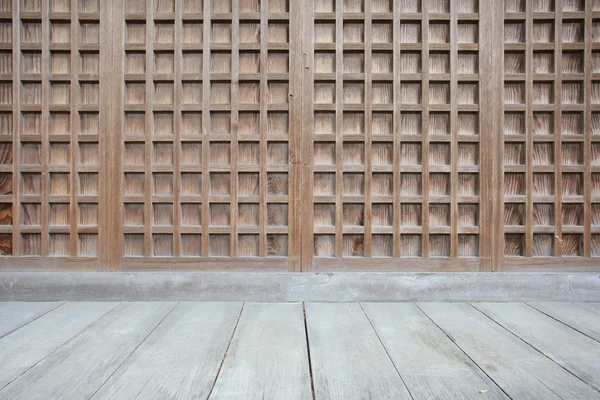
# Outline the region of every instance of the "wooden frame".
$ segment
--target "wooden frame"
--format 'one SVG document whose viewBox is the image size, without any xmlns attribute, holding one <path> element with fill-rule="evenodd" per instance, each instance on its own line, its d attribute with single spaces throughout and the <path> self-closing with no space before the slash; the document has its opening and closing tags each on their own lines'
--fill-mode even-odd
<svg viewBox="0 0 600 400">
<path fill-rule="evenodd" d="M 14 257 L 0 257 L 0 269 L 61 270 L 351 271 L 597 271 L 600 267 L 600 87 L 599 8 L 593 1 L 556 0 L 550 9 L 545 1 L 434 0 L 214 0 L 0 0 L 0 250 Z"/>
</svg>

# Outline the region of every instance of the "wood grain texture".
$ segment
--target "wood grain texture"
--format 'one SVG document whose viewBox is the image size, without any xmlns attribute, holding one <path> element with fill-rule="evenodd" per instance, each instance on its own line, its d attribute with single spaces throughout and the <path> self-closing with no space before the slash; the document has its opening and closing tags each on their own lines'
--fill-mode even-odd
<svg viewBox="0 0 600 400">
<path fill-rule="evenodd" d="M 360 306 L 355 303 L 347 304 L 306 303 L 306 319 L 308 339 L 310 346 L 312 371 L 316 398 L 345 399 L 356 399 L 369 397 L 383 399 L 410 399 L 411 397 L 403 381 Z"/>
<path fill-rule="evenodd" d="M 40 303 L 28 302 L 8 302 L 6 303 L 0 303 L 0 338 L 14 331 L 49 312 L 65 303 L 59 302 L 44 302 Z"/>
<path fill-rule="evenodd" d="M 478 309 L 546 356 L 600 392 L 599 375 L 599 366 L 597 360 L 600 355 L 600 343 L 578 332 L 551 318 L 524 304 L 493 303 L 479 303 L 474 305 Z"/>
<path fill-rule="evenodd" d="M 12 399 L 39 397 L 49 398 L 64 397 L 91 397 L 112 374 L 156 327 L 173 308 L 175 303 L 123 303 L 91 325 L 78 335 L 38 363 L 1 390 L 0 394 L 3 398 Z M 83 375 L 87 379 L 80 379 Z"/>
<path fill-rule="evenodd" d="M 210 397 L 212 399 L 233 399 L 241 396 L 249 398 L 274 398 L 311 399 L 311 388 L 307 346 L 305 336 L 302 303 L 274 304 L 246 303 L 237 326 Z"/>
<path fill-rule="evenodd" d="M 0 351 L 3 361 L 0 366 L 0 388 L 4 389 L 7 385 L 83 331 L 118 305 L 118 303 L 67 303 L 24 326 L 19 330 L 0 339 Z"/>
<path fill-rule="evenodd" d="M 0 269 L 61 270 L 69 266 L 97 271 L 155 269 L 230 270 L 252 262 L 252 270 L 323 271 L 386 271 L 437 271 L 598 271 L 600 251 L 599 110 L 597 7 L 593 2 L 512 1 L 506 6 L 498 1 L 362 1 L 294 0 L 269 3 L 240 0 L 192 2 L 100 0 L 43 0 L 7 6 L 2 18 L 0 71 Z"/>
<path fill-rule="evenodd" d="M 464 303 L 419 303 L 418 306 L 476 363 L 512 398 L 529 399 L 537 399 L 541 397 L 550 399 L 573 398 L 600 398 L 600 394 L 590 386 L 563 369 L 557 364 L 534 349 L 468 304 Z M 493 341 L 487 340 L 494 337 Z"/>
<path fill-rule="evenodd" d="M 103 385 L 93 398 L 102 399 L 129 399 L 136 396 L 159 399 L 170 398 L 188 398 L 197 397 L 206 398 L 210 392 L 241 309 L 241 303 L 180 303 L 175 308 L 134 352 Z M 193 342 L 193 349 L 189 347 Z"/>
<path fill-rule="evenodd" d="M 485 390 L 486 398 L 501 399 L 508 398 L 494 382 L 487 376 L 414 304 L 370 303 L 362 303 L 362 307 L 403 379 L 413 398 L 462 399 L 478 399 L 482 397 L 481 391 Z"/>
<path fill-rule="evenodd" d="M 593 311 L 579 304 L 573 303 L 527 303 L 532 307 L 541 312 L 584 334 L 600 342 L 600 316 Z"/>
</svg>

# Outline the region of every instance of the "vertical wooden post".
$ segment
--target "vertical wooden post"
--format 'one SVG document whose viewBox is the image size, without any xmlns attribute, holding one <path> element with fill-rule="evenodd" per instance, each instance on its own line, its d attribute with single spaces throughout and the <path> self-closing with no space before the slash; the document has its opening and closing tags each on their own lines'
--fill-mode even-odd
<svg viewBox="0 0 600 400">
<path fill-rule="evenodd" d="M 502 78 L 503 52 L 503 17 L 503 1 L 481 0 L 479 4 L 480 20 L 480 67 L 479 71 L 480 93 L 480 159 L 481 177 L 480 244 L 481 270 L 498 272 L 503 269 L 504 248 L 503 227 L 503 185 L 503 110 L 502 106 L 503 96 Z M 491 261 L 485 263 L 486 258 Z"/>
</svg>

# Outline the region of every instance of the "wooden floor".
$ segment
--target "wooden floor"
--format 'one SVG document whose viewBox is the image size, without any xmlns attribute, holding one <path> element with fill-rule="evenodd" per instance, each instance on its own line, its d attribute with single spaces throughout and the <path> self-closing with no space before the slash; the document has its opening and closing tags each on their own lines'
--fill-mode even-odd
<svg viewBox="0 0 600 400">
<path fill-rule="evenodd" d="M 0 399 L 192 399 L 483 399 L 600 399 L 600 303 L 245 303 L 139 302 L 133 303 L 85 302 L 25 303 L 0 303 Z"/>
</svg>

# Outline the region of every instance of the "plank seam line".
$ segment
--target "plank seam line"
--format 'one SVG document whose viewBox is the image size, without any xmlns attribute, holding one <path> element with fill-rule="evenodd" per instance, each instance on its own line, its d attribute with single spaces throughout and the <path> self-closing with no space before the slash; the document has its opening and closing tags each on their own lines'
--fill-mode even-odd
<svg viewBox="0 0 600 400">
<path fill-rule="evenodd" d="M 147 339 L 163 322 L 181 302 L 177 302 L 165 315 L 150 331 L 126 357 L 113 371 L 107 378 L 92 394 L 88 399 L 94 398 L 98 392 L 112 377 L 127 361 L 138 349 Z"/>
<path fill-rule="evenodd" d="M 315 391 L 313 375 L 312 367 L 311 352 L 310 348 L 308 332 L 307 323 L 306 313 L 305 302 L 302 302 L 303 315 L 304 321 L 304 325 L 305 335 L 307 350 L 308 362 L 309 372 L 311 387 L 312 399 L 315 400 Z"/>
<path fill-rule="evenodd" d="M 53 311 L 57 309 L 67 303 L 68 302 L 63 302 L 61 303 L 55 307 L 47 311 L 18 327 L 0 336 L 0 339 L 22 328 L 35 321 Z"/>
<path fill-rule="evenodd" d="M 596 391 L 600 393 L 600 390 L 593 385 L 587 382 L 572 372 L 552 358 L 550 355 L 544 353 L 512 331 L 492 318 L 484 312 L 476 307 L 470 303 L 467 303 L 472 307 L 484 315 L 498 325 L 523 342 L 542 355 L 543 357 L 548 359 L 573 376 Z"/>
<path fill-rule="evenodd" d="M 469 360 L 500 389 L 509 399 L 513 399 L 504 389 L 501 385 L 500 385 L 473 359 L 469 355 L 465 350 L 461 348 L 451 335 L 438 325 L 424 310 L 420 308 L 418 304 L 413 303 L 441 332 L 469 359 Z"/>
<path fill-rule="evenodd" d="M 405 387 L 410 397 L 414 400 L 414 397 L 411 392 L 395 364 L 388 351 L 388 350 L 382 341 L 378 333 L 374 327 L 369 317 L 363 307 L 361 302 L 358 302 L 359 305 L 371 327 L 387 355 L 394 368 L 399 376 Z"/>
<path fill-rule="evenodd" d="M 589 308 L 584 305 L 585 303 L 584 301 L 582 305 L 582 302 L 574 302 L 576 303 L 572 303 L 586 310 L 590 311 L 595 314 L 600 315 L 600 311 L 599 313 L 598 311 L 593 309 L 594 308 Z"/>
<path fill-rule="evenodd" d="M 583 332 L 576 328 L 545 312 L 539 309 L 528 303 L 523 303 L 535 310 L 558 322 L 575 331 L 599 343 L 600 343 L 600 340 L 597 339 Z"/>
<path fill-rule="evenodd" d="M 229 341 L 218 369 L 214 380 L 210 390 L 206 399 L 210 399 L 215 386 L 218 379 L 230 347 L 232 342 L 240 320 L 245 305 L 245 301 L 242 305 L 235 324 Z"/>
<path fill-rule="evenodd" d="M 33 364 L 16 377 L 2 387 L 0 388 L 0 392 L 29 371 L 31 369 L 43 361 L 48 357 L 77 337 L 83 332 L 89 328 L 89 327 L 103 318 L 115 309 L 122 303 L 120 302 L 97 319 L 86 326 L 79 332 L 72 337 L 67 340 L 59 346 L 47 354 L 42 358 Z M 66 304 L 67 302 L 63 303 Z"/>
</svg>

